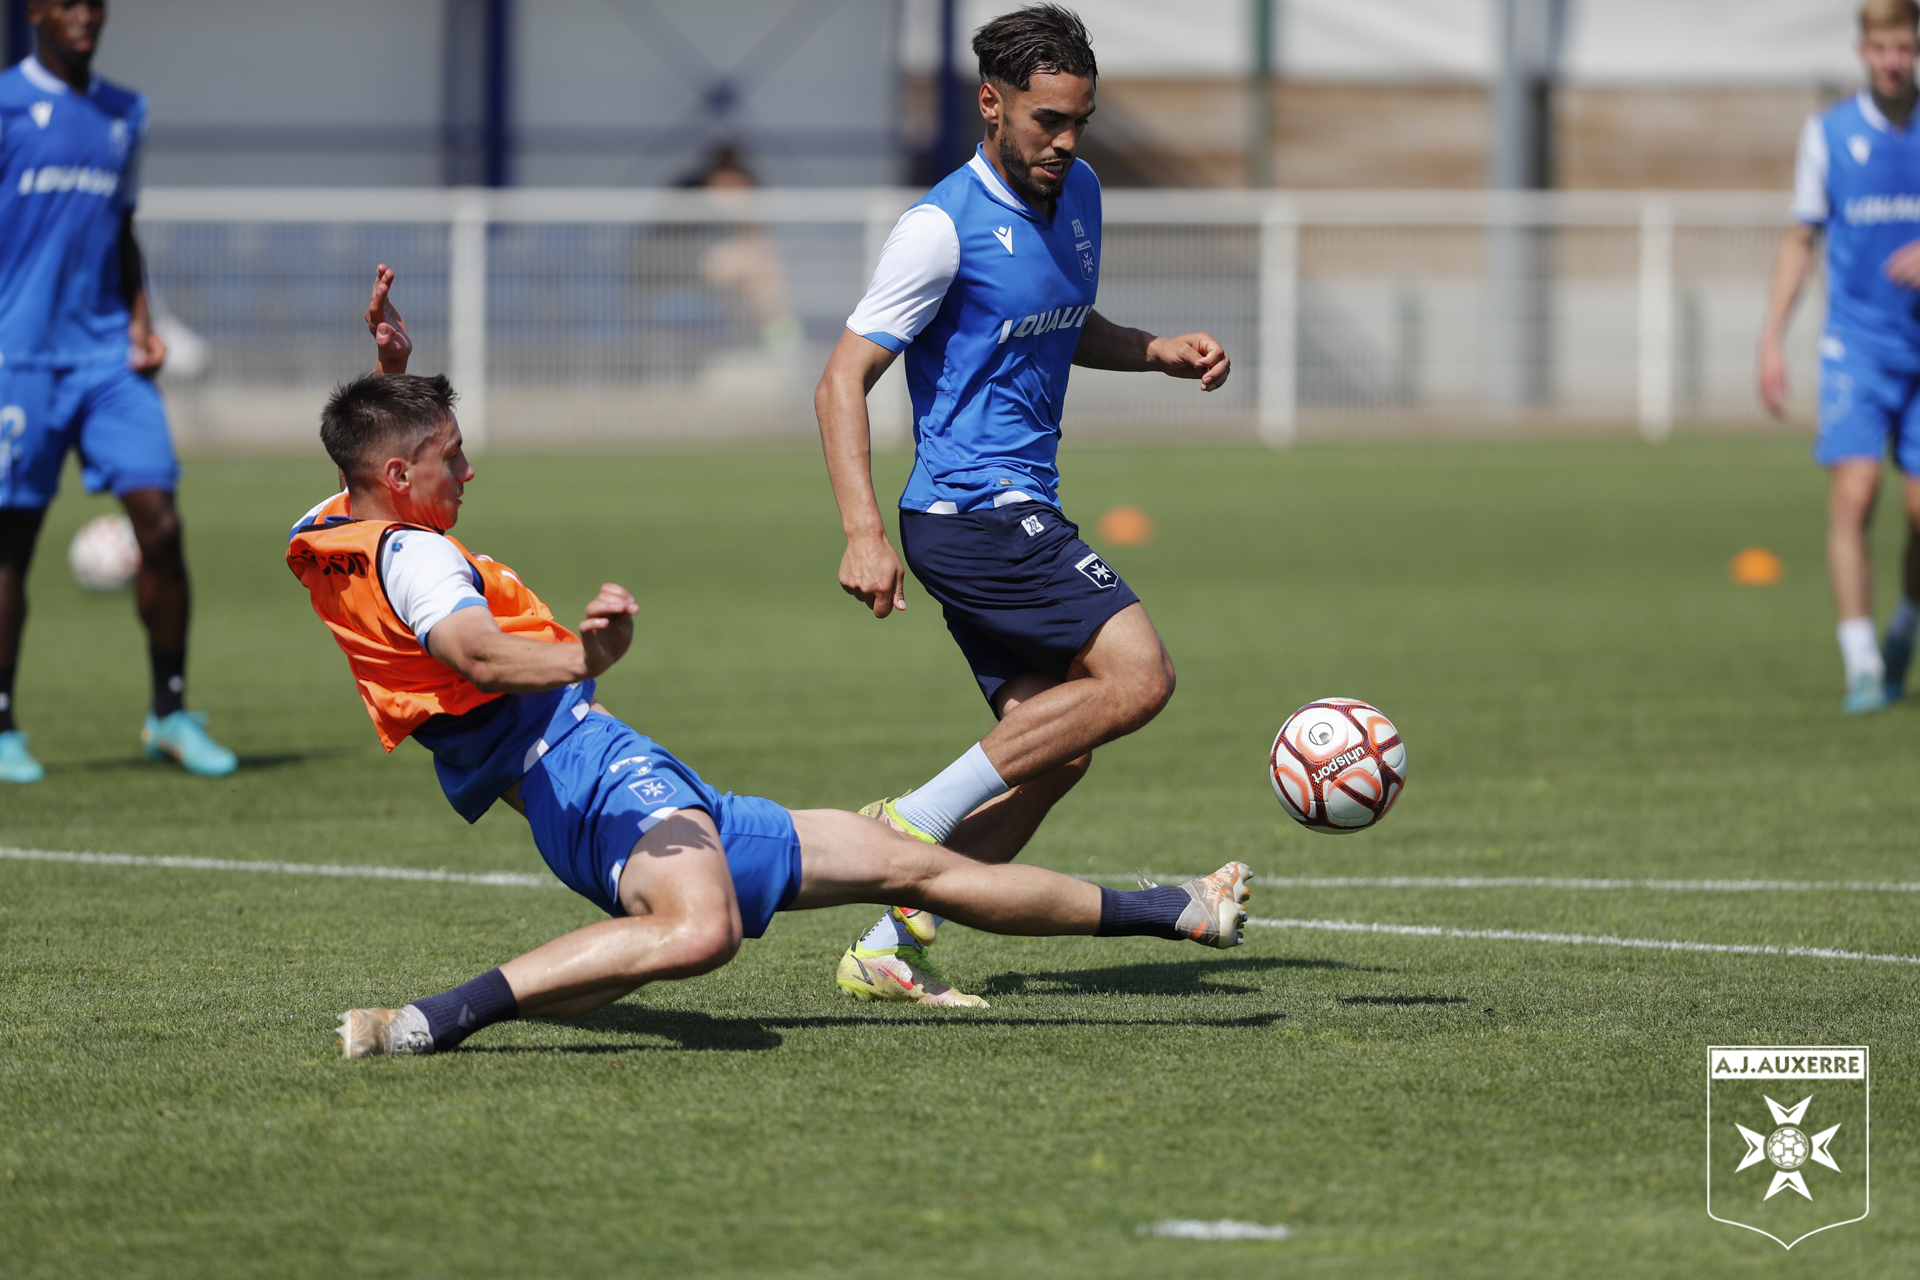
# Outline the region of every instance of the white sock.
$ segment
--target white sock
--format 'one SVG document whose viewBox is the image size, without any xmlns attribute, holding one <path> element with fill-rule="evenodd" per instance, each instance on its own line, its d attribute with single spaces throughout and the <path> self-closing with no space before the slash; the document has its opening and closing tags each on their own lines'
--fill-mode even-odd
<svg viewBox="0 0 1920 1280">
<path fill-rule="evenodd" d="M 1887 635 L 1889 639 L 1913 640 L 1920 629 L 1920 606 L 1903 594 L 1898 601 L 1890 618 L 1887 629 Z"/>
<path fill-rule="evenodd" d="M 906 945 L 920 945 L 888 912 L 856 943 L 858 947 L 871 950 L 881 950 Z"/>
<path fill-rule="evenodd" d="M 1862 674 L 1869 674 L 1877 678 L 1884 677 L 1884 666 L 1873 622 L 1870 616 L 1845 619 L 1837 625 L 1836 633 L 1848 681 Z"/>
<path fill-rule="evenodd" d="M 1010 790 L 988 759 L 981 744 L 977 743 L 929 782 L 896 802 L 897 811 L 916 827 L 943 842 L 966 815 L 983 803 Z"/>
</svg>

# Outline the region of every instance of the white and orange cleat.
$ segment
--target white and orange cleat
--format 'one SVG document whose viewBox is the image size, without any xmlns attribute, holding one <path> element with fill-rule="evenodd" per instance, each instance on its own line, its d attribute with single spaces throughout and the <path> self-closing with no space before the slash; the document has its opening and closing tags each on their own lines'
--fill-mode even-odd
<svg viewBox="0 0 1920 1280">
<path fill-rule="evenodd" d="M 1245 906 L 1250 896 L 1251 869 L 1243 863 L 1234 860 L 1210 875 L 1188 881 L 1181 886 L 1192 899 L 1175 926 L 1182 936 L 1204 945 L 1222 949 L 1234 947 L 1244 941 L 1244 929 L 1248 918 Z"/>
<path fill-rule="evenodd" d="M 409 1006 L 402 1009 L 354 1009 L 342 1013 L 336 1032 L 340 1039 L 345 1059 L 359 1059 L 382 1055 L 425 1054 L 434 1052 L 433 1038 L 426 1028 L 424 1016 Z"/>
</svg>

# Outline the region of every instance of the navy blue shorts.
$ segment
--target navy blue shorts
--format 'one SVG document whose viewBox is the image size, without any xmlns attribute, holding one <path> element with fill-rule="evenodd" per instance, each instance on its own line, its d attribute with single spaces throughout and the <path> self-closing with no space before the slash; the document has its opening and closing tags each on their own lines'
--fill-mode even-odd
<svg viewBox="0 0 1920 1280">
<path fill-rule="evenodd" d="M 745 937 L 762 937 L 774 914 L 789 904 L 800 889 L 801 848 L 790 813 L 772 800 L 717 792 L 685 764 L 614 716 L 594 712 L 549 750 L 520 781 L 520 799 L 541 855 L 560 881 L 613 916 L 625 915 L 618 896 L 619 878 L 638 839 L 660 821 L 681 809 L 705 809 L 717 827 L 738 901 Z"/>
<path fill-rule="evenodd" d="M 1004 683 L 1028 671 L 1064 679 L 1073 660 L 1097 629 L 1119 611 L 1138 601 L 1138 596 L 1079 536 L 1078 527 L 1053 508 L 1035 503 L 1017 503 L 971 513 L 949 515 L 900 510 L 901 540 L 906 562 L 926 591 L 943 605 L 945 620 L 989 703 Z"/>
<path fill-rule="evenodd" d="M 162 398 L 150 380 L 119 364 L 60 370 L 0 368 L 0 507 L 44 509 L 54 500 L 67 452 L 79 450 L 84 482 L 89 493 L 109 489 L 118 497 L 139 489 L 175 490 L 179 473 Z"/>
</svg>

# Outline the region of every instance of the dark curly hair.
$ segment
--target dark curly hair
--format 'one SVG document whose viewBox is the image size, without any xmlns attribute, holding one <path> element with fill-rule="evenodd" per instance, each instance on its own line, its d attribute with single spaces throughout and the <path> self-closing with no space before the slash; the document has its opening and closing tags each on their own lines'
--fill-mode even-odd
<svg viewBox="0 0 1920 1280">
<path fill-rule="evenodd" d="M 1034 73 L 1065 74 L 1097 79 L 1097 64 L 1084 23 L 1074 12 L 1059 5 L 1039 3 L 995 18 L 976 33 L 972 42 L 982 79 L 1008 85 L 1022 91 L 1028 90 Z"/>
</svg>

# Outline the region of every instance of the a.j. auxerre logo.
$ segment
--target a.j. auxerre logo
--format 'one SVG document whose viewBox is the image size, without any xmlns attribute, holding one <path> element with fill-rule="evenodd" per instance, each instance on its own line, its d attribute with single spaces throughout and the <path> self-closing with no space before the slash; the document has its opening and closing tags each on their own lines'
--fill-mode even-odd
<svg viewBox="0 0 1920 1280">
<path fill-rule="evenodd" d="M 1869 1210 L 1869 1103 L 1868 1048 L 1864 1046 L 1718 1046 L 1708 1050 L 1708 1212 L 1713 1219 L 1763 1234 L 1789 1249 L 1812 1234 L 1865 1219 Z"/>
</svg>

